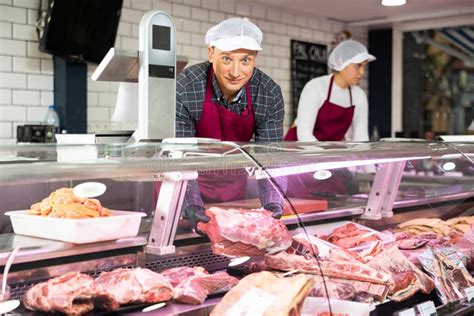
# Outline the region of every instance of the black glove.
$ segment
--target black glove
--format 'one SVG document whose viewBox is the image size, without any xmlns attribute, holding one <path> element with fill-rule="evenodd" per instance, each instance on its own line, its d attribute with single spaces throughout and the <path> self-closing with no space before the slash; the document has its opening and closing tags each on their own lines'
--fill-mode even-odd
<svg viewBox="0 0 474 316">
<path fill-rule="evenodd" d="M 281 205 L 276 203 L 269 203 L 264 206 L 264 209 L 268 211 L 272 212 L 272 217 L 276 219 L 280 219 L 283 214 L 283 209 Z"/>
<path fill-rule="evenodd" d="M 192 206 L 188 206 L 185 210 L 185 214 L 192 224 L 192 225 L 195 232 L 201 235 L 203 234 L 198 230 L 197 225 L 200 222 L 209 223 L 210 219 L 205 213 L 205 209 L 200 206 L 194 205 L 190 205 Z"/>
</svg>

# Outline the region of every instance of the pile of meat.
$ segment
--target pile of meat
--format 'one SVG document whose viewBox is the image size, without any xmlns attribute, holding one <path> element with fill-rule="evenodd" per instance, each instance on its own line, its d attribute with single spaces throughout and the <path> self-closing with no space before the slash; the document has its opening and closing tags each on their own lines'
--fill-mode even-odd
<svg viewBox="0 0 474 316">
<path fill-rule="evenodd" d="M 110 211 L 106 208 L 102 207 L 101 203 L 96 199 L 81 198 L 74 195 L 72 188 L 62 188 L 53 192 L 47 197 L 40 202 L 32 205 L 28 213 L 32 215 L 36 215 L 63 218 L 75 218 L 73 219 L 85 218 L 104 217 L 110 215 Z"/>
<path fill-rule="evenodd" d="M 206 210 L 206 214 L 210 219 L 209 223 L 198 223 L 198 229 L 209 236 L 214 254 L 234 256 L 258 256 L 267 253 L 274 253 L 285 250 L 291 246 L 292 240 L 285 225 L 279 220 L 272 218 L 272 213 L 262 209 L 255 210 L 233 209 L 223 209 L 215 207 Z"/>
<path fill-rule="evenodd" d="M 329 235 L 320 236 L 321 239 L 325 240 L 334 244 L 342 248 L 347 249 L 356 247 L 364 243 L 374 241 L 380 240 L 380 238 L 372 231 L 360 229 L 353 223 L 349 223 L 345 225 L 337 228 Z"/>
<path fill-rule="evenodd" d="M 66 274 L 35 285 L 28 290 L 23 299 L 23 303 L 26 308 L 45 312 L 57 311 L 71 315 L 77 315 L 89 312 L 96 308 L 104 310 L 118 310 L 121 305 L 133 303 L 159 303 L 173 299 L 179 302 L 190 304 L 202 304 L 208 295 L 229 290 L 238 283 L 237 279 L 224 272 L 218 272 L 214 274 L 210 274 L 201 267 L 190 268 L 186 267 L 178 267 L 157 273 L 145 268 L 127 269 L 118 269 L 108 272 L 104 272 L 95 280 L 90 276 L 76 272 L 71 272 Z"/>
</svg>

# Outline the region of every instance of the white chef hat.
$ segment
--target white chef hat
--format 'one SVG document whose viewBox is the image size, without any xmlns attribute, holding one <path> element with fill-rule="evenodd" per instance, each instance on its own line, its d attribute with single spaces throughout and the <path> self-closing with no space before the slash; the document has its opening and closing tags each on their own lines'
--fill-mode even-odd
<svg viewBox="0 0 474 316">
<path fill-rule="evenodd" d="M 247 19 L 239 18 L 232 18 L 223 21 L 209 29 L 206 34 L 205 39 L 205 43 L 210 46 L 216 47 L 218 49 L 224 51 L 231 51 L 239 49 L 245 49 L 258 51 L 262 49 L 260 45 L 261 45 L 263 35 L 260 29 L 254 24 Z"/>
<path fill-rule="evenodd" d="M 374 61 L 376 57 L 368 53 L 367 48 L 362 44 L 356 41 L 352 40 L 345 40 L 338 44 L 333 50 L 330 55 L 328 59 L 328 64 L 329 68 L 339 71 L 343 70 L 346 66 L 353 63 L 357 64 L 366 61 Z"/>
</svg>

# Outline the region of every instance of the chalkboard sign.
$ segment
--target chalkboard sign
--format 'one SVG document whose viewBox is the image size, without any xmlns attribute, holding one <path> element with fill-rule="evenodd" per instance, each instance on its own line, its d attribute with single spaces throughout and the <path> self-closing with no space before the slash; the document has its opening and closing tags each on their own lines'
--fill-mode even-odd
<svg viewBox="0 0 474 316">
<path fill-rule="evenodd" d="M 301 92 L 307 82 L 313 78 L 325 75 L 328 73 L 327 66 L 327 46 L 319 44 L 312 43 L 294 40 L 291 40 L 291 77 L 293 109 L 293 117 L 296 117 L 297 108 Z"/>
</svg>

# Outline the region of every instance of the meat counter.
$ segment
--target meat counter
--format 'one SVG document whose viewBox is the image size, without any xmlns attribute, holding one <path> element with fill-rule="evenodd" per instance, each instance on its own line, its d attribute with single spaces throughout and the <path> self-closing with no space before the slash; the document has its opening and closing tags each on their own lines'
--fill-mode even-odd
<svg viewBox="0 0 474 316">
<path fill-rule="evenodd" d="M 180 210 L 191 203 L 202 203 L 205 208 L 236 209 L 255 209 L 271 204 L 282 205 L 282 219 L 292 234 L 311 234 L 322 226 L 329 227 L 335 222 L 350 221 L 379 230 L 391 228 L 409 219 L 422 217 L 447 219 L 463 215 L 472 215 L 473 169 L 471 158 L 474 152 L 474 146 L 469 144 L 424 143 L 304 143 L 241 144 L 208 140 L 184 142 L 155 144 L 80 145 L 34 145 L 4 146 L 0 148 L 1 164 L 0 174 L 2 211 L 26 210 L 60 187 L 70 187 L 86 181 L 98 181 L 107 184 L 107 192 L 97 199 L 110 209 L 145 212 L 148 216 L 142 220 L 138 236 L 84 244 L 77 244 L 12 234 L 10 219 L 2 215 L 3 248 L 1 258 L 4 266 L 10 252 L 16 247 L 20 249 L 9 276 L 9 282 L 13 297 L 21 297 L 32 284 L 72 271 L 86 272 L 91 275 L 121 267 L 146 267 L 156 272 L 179 266 L 201 266 L 210 271 L 224 270 L 232 258 L 214 254 L 207 238 L 194 232 L 190 223 Z M 188 311 L 193 307 L 176 304 L 171 306 L 173 313 Z M 215 304 L 220 298 L 211 298 L 206 301 L 207 305 Z"/>
</svg>

